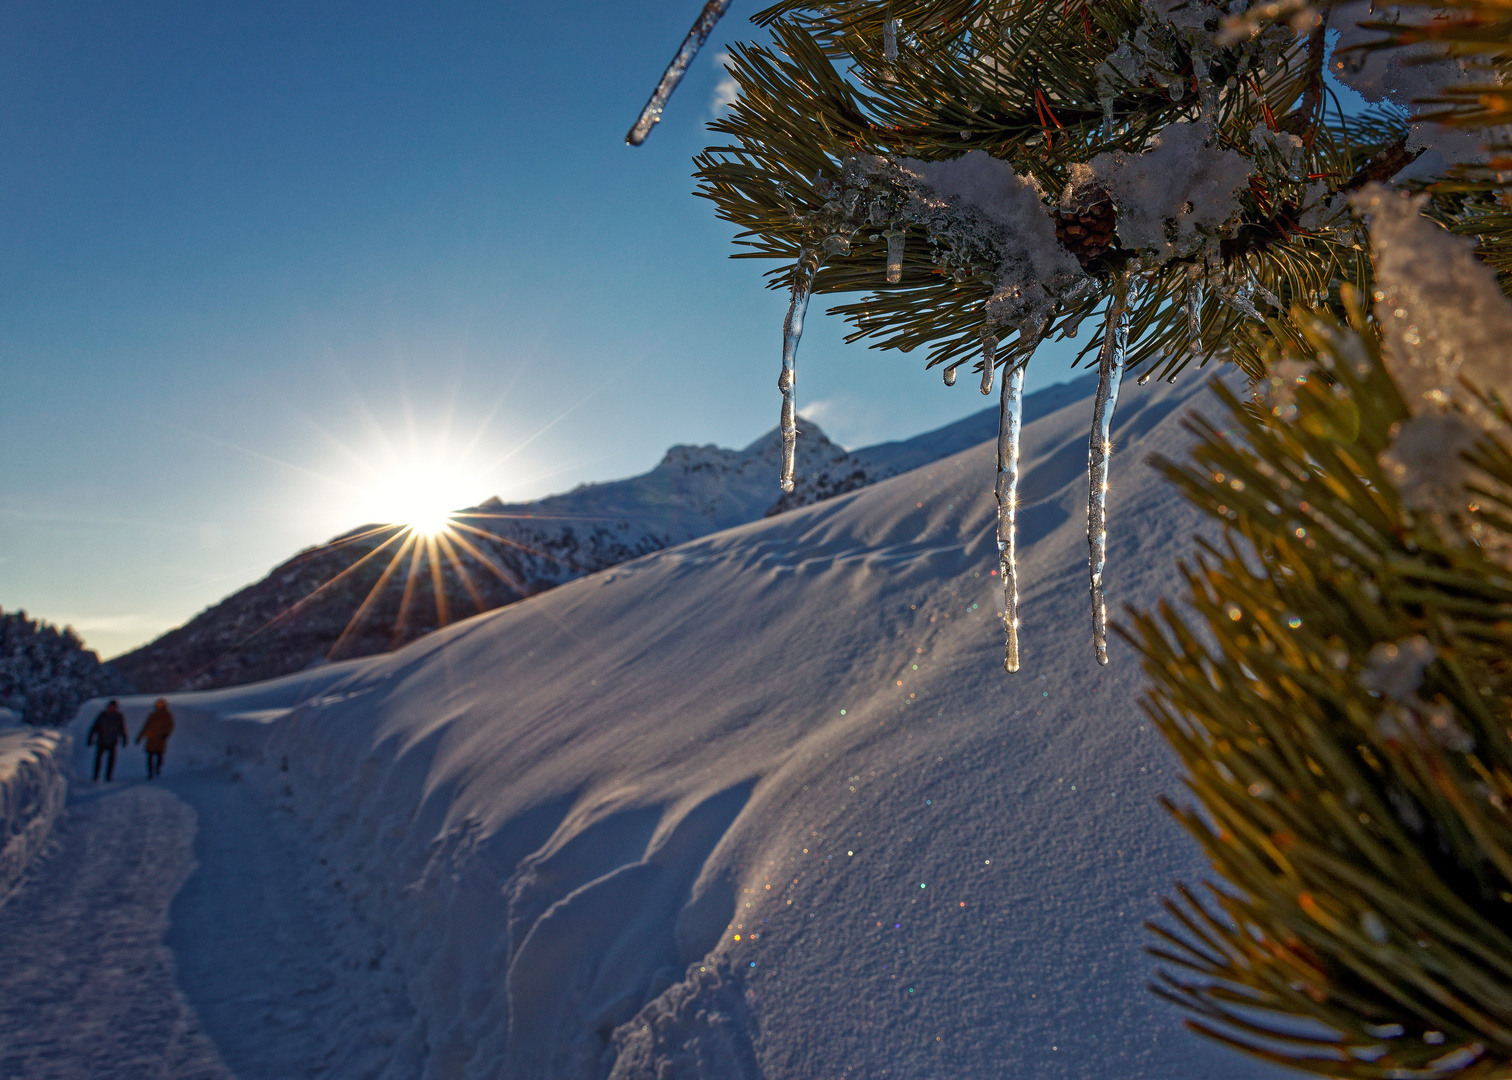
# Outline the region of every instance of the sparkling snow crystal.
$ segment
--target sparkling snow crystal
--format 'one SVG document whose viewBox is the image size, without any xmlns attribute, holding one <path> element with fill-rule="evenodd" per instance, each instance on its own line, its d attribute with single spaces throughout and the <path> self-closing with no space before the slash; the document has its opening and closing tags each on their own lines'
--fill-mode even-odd
<svg viewBox="0 0 1512 1080">
<path fill-rule="evenodd" d="M 1424 671 L 1436 656 L 1433 647 L 1423 636 L 1419 635 L 1401 641 L 1379 644 L 1370 651 L 1366 668 L 1360 673 L 1360 682 L 1366 689 L 1396 700 L 1407 700 L 1421 685 Z"/>
<path fill-rule="evenodd" d="M 1394 480 L 1405 505 L 1412 509 L 1433 512 L 1464 511 L 1467 500 L 1464 485 L 1475 470 L 1461 455 L 1472 447 L 1479 433 L 1467 419 L 1456 413 L 1429 413 L 1401 422 L 1388 450 L 1381 454 L 1380 461 Z"/>
<path fill-rule="evenodd" d="M 1124 247 L 1155 253 L 1162 261 L 1195 254 L 1233 218 L 1239 208 L 1235 193 L 1246 185 L 1252 170 L 1251 162 L 1241 154 L 1206 144 L 1208 129 L 1200 123 L 1174 123 L 1162 131 L 1147 152 L 1135 155 L 1120 151 L 1096 155 L 1083 170 L 1073 169 L 1072 187 L 1080 187 L 1093 177 L 1108 190 L 1118 210 L 1117 233 Z"/>
<path fill-rule="evenodd" d="M 1415 413 L 1450 402 L 1456 375 L 1481 388 L 1504 387 L 1512 380 L 1512 303 L 1500 292 L 1492 272 L 1474 256 L 1472 242 L 1454 236 L 1419 213 L 1427 196 L 1410 197 L 1373 183 L 1353 197 L 1352 203 L 1369 221 L 1376 275 L 1376 315 L 1384 330 L 1386 363 Z"/>
</svg>

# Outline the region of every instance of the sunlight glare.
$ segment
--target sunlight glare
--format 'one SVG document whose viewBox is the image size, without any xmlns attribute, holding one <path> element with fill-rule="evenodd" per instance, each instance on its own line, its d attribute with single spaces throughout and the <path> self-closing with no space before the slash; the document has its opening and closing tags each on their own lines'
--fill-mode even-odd
<svg viewBox="0 0 1512 1080">
<path fill-rule="evenodd" d="M 445 531 L 457 510 L 476 503 L 480 496 L 471 478 L 461 474 L 458 470 L 431 463 L 400 468 L 374 479 L 362 495 L 363 519 L 377 523 L 407 525 L 422 537 L 433 537 Z"/>
</svg>

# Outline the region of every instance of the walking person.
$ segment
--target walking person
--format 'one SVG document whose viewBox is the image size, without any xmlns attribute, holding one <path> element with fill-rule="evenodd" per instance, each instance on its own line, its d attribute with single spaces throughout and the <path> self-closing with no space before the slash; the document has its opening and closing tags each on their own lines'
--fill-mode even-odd
<svg viewBox="0 0 1512 1080">
<path fill-rule="evenodd" d="M 152 713 L 148 716 L 135 741 L 141 744 L 144 740 L 147 760 L 147 775 L 149 779 L 161 775 L 162 761 L 168 739 L 174 729 L 174 720 L 166 699 L 160 697 L 155 703 Z"/>
<path fill-rule="evenodd" d="M 102 758 L 105 764 L 105 778 L 107 782 L 112 781 L 118 743 L 125 743 L 128 737 L 126 723 L 117 700 L 112 699 L 94 721 L 87 736 L 86 745 L 94 745 L 96 749 L 93 778 L 96 783 L 100 778 Z"/>
</svg>

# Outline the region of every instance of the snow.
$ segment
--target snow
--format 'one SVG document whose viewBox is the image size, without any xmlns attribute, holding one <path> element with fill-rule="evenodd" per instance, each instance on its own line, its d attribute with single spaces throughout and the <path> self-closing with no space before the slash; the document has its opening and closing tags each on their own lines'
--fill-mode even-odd
<svg viewBox="0 0 1512 1080">
<path fill-rule="evenodd" d="M 1368 666 L 1361 672 L 1360 680 L 1366 689 L 1397 700 L 1410 700 L 1421 684 L 1424 672 L 1435 658 L 1435 650 L 1425 637 L 1416 635 L 1397 642 L 1382 643 L 1373 647 L 1368 657 Z"/>
<path fill-rule="evenodd" d="M 1362 29 L 1360 22 L 1396 22 L 1402 18 L 1402 9 L 1395 5 L 1374 5 L 1368 0 L 1350 0 L 1331 9 L 1328 24 L 1340 32 L 1333 49 L 1336 58 L 1330 66 L 1336 77 L 1371 103 L 1388 102 L 1408 115 L 1430 110 L 1434 107 L 1416 103 L 1454 85 L 1487 80 L 1489 73 L 1476 73 L 1458 60 L 1445 58 L 1437 46 L 1425 43 L 1364 54 L 1338 55 L 1353 46 L 1383 39 L 1384 31 Z M 1487 161 L 1483 137 L 1476 132 L 1460 130 L 1429 122 L 1411 123 L 1407 149 L 1428 151 L 1394 178 L 1398 181 L 1434 179 L 1454 165 Z M 1421 9 L 1411 9 L 1411 22 L 1421 17 Z"/>
<path fill-rule="evenodd" d="M 67 784 L 65 772 L 69 741 L 62 733 L 50 729 L 4 728 L 0 733 L 0 903 L 4 902 L 21 880 L 31 862 L 43 848 L 64 802 Z"/>
<path fill-rule="evenodd" d="M 1024 670 L 1003 674 L 991 440 L 870 488 L 694 540 L 441 630 L 399 651 L 247 687 L 170 697 L 179 723 L 159 782 L 81 795 L 60 836 L 94 812 L 158 814 L 167 876 L 191 874 L 177 893 L 158 875 L 127 874 L 142 846 L 114 840 L 117 818 L 101 818 L 90 851 L 56 857 L 0 914 L 0 939 L 33 924 L 69 987 L 90 973 L 95 936 L 74 943 L 44 916 L 85 866 L 156 890 L 131 923 L 137 959 L 111 952 L 101 970 L 129 998 L 128 962 L 185 1009 L 155 1029 L 164 1061 L 200 1062 L 200 1031 L 237 1076 L 275 1075 L 288 1038 L 330 1077 L 361 1076 L 387 1054 L 391 1076 L 548 1078 L 977 1077 L 1261 1078 L 1274 1072 L 1186 1033 L 1176 1012 L 1148 993 L 1147 920 L 1174 878 L 1201 879 L 1204 860 L 1154 800 L 1180 791 L 1177 764 L 1136 707 L 1142 681 L 1133 653 L 1114 639 L 1102 670 L 1087 647 L 1083 463 L 1092 408 L 1085 387 L 1024 423 L 1019 511 Z M 1146 605 L 1179 588 L 1175 560 L 1202 519 L 1142 462 L 1151 453 L 1181 453 L 1180 415 L 1204 398 L 1196 380 L 1125 390 L 1113 433 L 1112 504 L 1133 526 L 1109 535 L 1111 598 Z M 0 974 L 0 1016 L 37 1015 L 37 1037 L 65 1037 L 53 1014 L 15 996 L 53 991 Z M 212 942 L 217 922 L 247 920 L 268 951 Z M 117 908 L 105 886 L 74 912 L 84 927 Z M 83 1039 L 115 1040 L 106 1005 Z M 315 929 L 263 919 L 291 904 Z M 151 700 L 123 699 L 134 731 Z M 155 978 L 177 964 L 179 998 Z M 184 836 L 201 870 L 186 870 Z"/>
<path fill-rule="evenodd" d="M 1211 131 L 1205 123 L 1177 122 L 1162 129 L 1146 152 L 1135 154 L 1118 151 L 1098 155 L 1084 166 L 1073 166 L 1072 188 L 1081 186 L 1093 179 L 1107 189 L 1117 207 L 1117 234 L 1124 247 L 1152 254 L 1161 261 L 1193 255 L 1214 242 L 1239 211 L 1236 193 L 1246 186 L 1254 164 L 1241 153 L 1207 144 Z"/>
<path fill-rule="evenodd" d="M 922 222 L 931 233 L 951 237 L 954 246 L 963 252 L 981 246 L 993 251 L 1000 263 L 994 270 L 997 286 L 985 310 L 992 326 L 1014 326 L 1049 315 L 1055 304 L 1051 297 L 1061 295 L 1083 274 L 1075 258 L 1060 245 L 1041 190 L 1032 176 L 1018 176 L 1009 164 L 976 150 L 953 159 L 929 162 L 903 158 L 897 163 L 904 173 L 914 178 L 916 192 L 904 211 L 910 220 Z M 991 389 L 984 374 L 984 393 Z"/>
<path fill-rule="evenodd" d="M 1493 272 L 1475 257 L 1472 241 L 1455 236 L 1421 214 L 1427 195 L 1412 196 L 1372 183 L 1351 197 L 1352 206 L 1368 220 L 1376 275 L 1375 312 L 1382 327 L 1387 365 L 1414 413 L 1444 407 L 1451 399 L 1470 406 L 1465 394 L 1455 394 L 1453 383 L 1462 377 L 1483 390 L 1505 386 L 1512 371 L 1506 342 L 1512 341 L 1512 305 L 1498 287 Z"/>
<path fill-rule="evenodd" d="M 1466 483 L 1476 476 L 1476 470 L 1461 456 L 1473 447 L 1479 435 L 1475 427 L 1462 416 L 1452 413 L 1429 413 L 1401 422 L 1388 449 L 1380 454 L 1380 462 L 1392 478 L 1404 504 L 1411 509 L 1440 514 L 1464 510 L 1471 498 L 1465 489 Z"/>
<path fill-rule="evenodd" d="M 29 881 L 0 912 L 7 962 L 0 965 L 0 1076 L 30 1080 L 190 1080 L 290 1080 L 297 1077 L 414 1077 L 420 1067 L 400 1041 L 412 1021 L 401 979 L 384 960 L 376 933 L 353 911 L 350 898 L 325 880 L 309 880 L 323 869 L 307 838 L 224 774 L 168 772 L 162 784 L 122 778 L 136 775 L 140 756 L 130 753 L 114 784 L 82 785 Z"/>
</svg>

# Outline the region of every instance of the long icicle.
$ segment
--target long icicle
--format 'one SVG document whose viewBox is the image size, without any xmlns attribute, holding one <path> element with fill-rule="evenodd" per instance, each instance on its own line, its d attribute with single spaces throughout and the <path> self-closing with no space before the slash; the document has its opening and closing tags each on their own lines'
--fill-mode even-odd
<svg viewBox="0 0 1512 1080">
<path fill-rule="evenodd" d="M 780 425 L 783 445 L 780 485 L 782 492 L 793 491 L 797 432 L 796 423 L 796 356 L 803 332 L 803 324 L 815 275 L 820 265 L 820 257 L 811 248 L 800 252 L 794 271 L 791 300 L 783 328 L 782 370 L 777 384 L 782 394 Z"/>
<path fill-rule="evenodd" d="M 1020 670 L 1018 604 L 1019 598 L 1016 556 L 1016 526 L 1022 417 L 1022 393 L 1028 360 L 1027 356 L 1005 373 L 1002 382 L 1000 404 L 1000 424 L 997 448 L 997 477 L 995 490 L 998 507 L 998 528 L 999 572 L 1003 582 L 1005 606 L 1004 625 L 1006 634 L 1005 671 L 1012 673 Z"/>
<path fill-rule="evenodd" d="M 660 119 L 666 104 L 715 26 L 728 8 L 731 0 L 708 0 L 674 57 L 667 67 L 636 122 L 626 136 L 627 145 L 640 146 Z"/>
<path fill-rule="evenodd" d="M 1104 580 L 1107 540 L 1106 534 L 1108 479 L 1111 445 L 1111 425 L 1120 387 L 1127 347 L 1129 323 L 1127 305 L 1129 286 L 1127 271 L 1122 271 L 1115 279 L 1106 314 L 1103 340 L 1099 356 L 1099 383 L 1094 404 L 1094 420 L 1089 443 L 1089 492 L 1087 533 L 1089 546 L 1090 589 L 1093 613 L 1093 641 L 1098 664 L 1107 665 L 1106 608 Z"/>
</svg>

